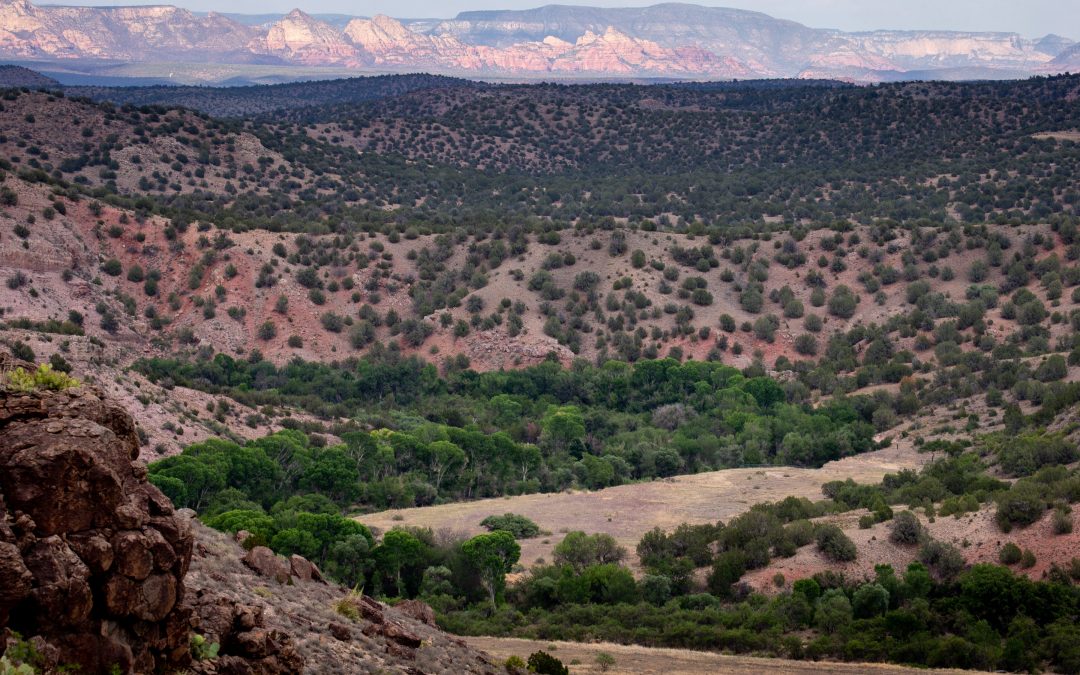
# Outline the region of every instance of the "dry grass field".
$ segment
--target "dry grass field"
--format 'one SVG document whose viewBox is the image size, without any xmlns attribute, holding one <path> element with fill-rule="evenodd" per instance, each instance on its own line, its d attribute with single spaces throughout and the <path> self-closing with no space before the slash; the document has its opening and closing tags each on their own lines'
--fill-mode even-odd
<svg viewBox="0 0 1080 675">
<path fill-rule="evenodd" d="M 1058 132 L 1045 132 L 1033 134 L 1032 137 L 1037 140 L 1048 140 L 1048 139 L 1080 142 L 1080 131 L 1060 131 Z"/>
<path fill-rule="evenodd" d="M 522 541 L 521 565 L 529 567 L 543 560 L 550 561 L 552 550 L 566 532 L 576 530 L 613 535 L 631 554 L 629 564 L 636 567 L 636 560 L 632 553 L 641 536 L 654 527 L 671 529 L 684 522 L 697 524 L 726 520 L 761 502 L 777 501 L 791 495 L 816 500 L 822 498 L 821 485 L 825 482 L 850 478 L 863 483 L 878 482 L 887 473 L 921 466 L 929 457 L 917 453 L 907 441 L 885 449 L 828 463 L 820 469 L 781 467 L 732 469 L 614 487 L 594 492 L 576 491 L 552 494 L 536 494 L 425 507 L 386 511 L 358 517 L 363 523 L 385 531 L 397 525 L 417 526 L 472 535 L 484 532 L 479 523 L 487 516 L 511 512 L 527 516 L 551 535 Z"/>
<path fill-rule="evenodd" d="M 547 642 L 510 638 L 473 637 L 465 639 L 469 645 L 485 651 L 501 662 L 514 654 L 524 659 L 533 652 L 540 650 L 548 651 L 569 666 L 572 675 L 591 675 L 603 672 L 596 662 L 596 655 L 602 652 L 611 655 L 616 663 L 605 672 L 615 675 L 757 675 L 764 672 L 791 675 L 889 675 L 964 673 L 972 675 L 977 671 L 918 669 L 884 664 L 815 662 L 735 656 L 687 650 L 653 648 L 602 643 Z"/>
</svg>

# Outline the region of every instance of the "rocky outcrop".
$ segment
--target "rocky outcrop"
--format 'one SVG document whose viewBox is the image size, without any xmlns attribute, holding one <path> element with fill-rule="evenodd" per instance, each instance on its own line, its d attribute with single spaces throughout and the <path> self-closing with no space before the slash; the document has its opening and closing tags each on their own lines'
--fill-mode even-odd
<svg viewBox="0 0 1080 675">
<path fill-rule="evenodd" d="M 216 13 L 198 17 L 188 10 L 170 6 L 125 7 L 39 7 L 26 0 L 8 0 L 0 3 L 0 52 L 10 57 L 53 58 L 107 58 L 141 60 L 167 57 L 203 60 L 213 53 L 222 56 L 232 53 L 252 39 L 254 30 Z"/>
<path fill-rule="evenodd" d="M 275 636 L 290 635 L 306 664 L 302 672 L 321 673 L 440 673 L 497 675 L 505 670 L 462 640 L 439 630 L 429 607 L 419 602 L 403 602 L 393 608 L 329 581 L 322 583 L 305 582 L 292 575 L 290 583 L 279 584 L 241 562 L 248 552 L 229 534 L 215 531 L 194 520 L 191 524 L 196 541 L 186 585 L 200 634 L 222 646 L 217 662 L 228 656 L 239 656 L 239 649 L 262 644 L 265 648 L 282 647 L 275 658 L 259 661 L 264 666 L 287 664 L 292 657 L 291 645 L 275 643 Z M 213 663 L 197 662 L 191 670 L 208 674 Z M 266 640 L 254 639 L 251 631 L 265 635 Z"/>
<path fill-rule="evenodd" d="M 291 636 L 283 631 L 267 627 L 262 607 L 238 604 L 218 593 L 208 590 L 194 591 L 191 603 L 200 633 L 206 642 L 219 644 L 218 658 L 194 663 L 192 672 L 207 674 L 300 673 L 305 661 L 298 651 Z"/>
<path fill-rule="evenodd" d="M 45 655 L 56 664 L 77 663 L 84 672 L 100 672 L 118 666 L 121 672 L 150 672 L 160 667 L 185 665 L 188 660 L 190 610 L 183 605 L 184 577 L 191 554 L 192 536 L 187 522 L 177 517 L 169 500 L 146 480 L 145 469 L 135 461 L 139 446 L 132 417 L 90 388 L 82 387 L 62 392 L 0 393 L 0 565 L 0 625 L 43 643 Z"/>
<path fill-rule="evenodd" d="M 323 577 L 317 566 L 305 558 L 295 554 L 287 558 L 278 555 L 266 546 L 254 546 L 242 557 L 242 562 L 249 568 L 261 576 L 271 579 L 280 584 L 284 584 L 294 582 L 316 582 L 323 583 Z M 245 538 L 238 537 L 237 541 L 242 544 Z"/>
<path fill-rule="evenodd" d="M 87 386 L 61 391 L 11 392 L 0 390 L 0 650 L 6 630 L 16 631 L 32 642 L 50 667 L 76 664 L 82 672 L 145 673 L 184 668 L 200 673 L 298 673 L 304 664 L 290 634 L 265 626 L 262 608 L 234 602 L 219 591 L 199 587 L 187 598 L 185 579 L 193 553 L 192 512 L 177 513 L 167 498 L 146 480 L 146 469 L 136 461 L 139 445 L 132 417 Z M 288 561 L 269 553 L 285 577 L 321 578 L 316 567 L 303 559 Z M 217 658 L 202 660 L 191 648 L 194 629 L 205 644 L 218 643 Z M 0 356 L 0 371 L 15 365 Z"/>
<path fill-rule="evenodd" d="M 380 636 L 386 640 L 388 649 L 398 657 L 413 658 L 412 650 L 419 648 L 423 640 L 399 621 L 388 616 L 387 609 L 383 604 L 366 595 L 357 597 L 351 597 L 345 601 L 353 606 L 359 614 L 367 623 L 362 630 L 363 634 L 369 636 Z"/>
<path fill-rule="evenodd" d="M 252 51 L 271 54 L 302 63 L 311 63 L 348 62 L 356 59 L 357 53 L 354 47 L 347 42 L 337 30 L 323 22 L 319 21 L 299 10 L 294 10 L 279 21 L 271 25 L 266 35 L 252 41 L 248 46 Z"/>
</svg>

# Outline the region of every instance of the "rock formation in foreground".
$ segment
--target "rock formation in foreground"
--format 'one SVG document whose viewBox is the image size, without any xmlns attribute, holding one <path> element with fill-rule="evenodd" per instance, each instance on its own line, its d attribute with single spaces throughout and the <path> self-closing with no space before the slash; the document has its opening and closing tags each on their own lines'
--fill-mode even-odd
<svg viewBox="0 0 1080 675">
<path fill-rule="evenodd" d="M 191 611 L 181 604 L 193 540 L 187 521 L 177 517 L 169 500 L 146 480 L 145 469 L 135 461 L 140 448 L 131 416 L 86 386 L 62 391 L 0 392 L 0 580 L 0 624 L 32 640 L 50 663 L 79 664 L 83 672 L 100 672 L 118 666 L 122 672 L 149 672 L 164 666 L 183 666 L 188 660 Z"/>
<path fill-rule="evenodd" d="M 0 655 L 18 634 L 41 654 L 41 669 L 78 665 L 80 673 L 139 673 L 183 671 L 202 674 L 366 673 L 370 672 L 497 673 L 487 656 L 437 629 L 430 608 L 415 601 L 394 609 L 325 581 L 314 564 L 296 555 L 287 560 L 260 546 L 246 552 L 233 538 L 204 527 L 189 510 L 176 511 L 167 498 L 146 480 L 146 468 L 138 462 L 139 443 L 132 417 L 92 386 L 18 391 L 4 387 L 3 375 L 18 365 L 0 354 Z"/>
</svg>

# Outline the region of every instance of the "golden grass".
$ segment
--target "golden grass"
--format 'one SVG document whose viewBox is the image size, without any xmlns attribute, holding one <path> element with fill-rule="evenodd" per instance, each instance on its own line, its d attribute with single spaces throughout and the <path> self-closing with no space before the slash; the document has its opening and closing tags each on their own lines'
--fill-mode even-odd
<svg viewBox="0 0 1080 675">
<path fill-rule="evenodd" d="M 1059 131 L 1057 132 L 1043 132 L 1032 134 L 1032 138 L 1039 140 L 1046 140 L 1050 139 L 1057 140 L 1062 140 L 1080 142 L 1080 131 Z"/>
<path fill-rule="evenodd" d="M 611 535 L 631 553 L 628 564 L 637 565 L 633 550 L 643 534 L 655 527 L 670 529 L 684 522 L 700 524 L 730 519 L 757 503 L 777 501 L 791 495 L 817 500 L 822 498 L 821 485 L 826 482 L 851 478 L 857 482 L 877 482 L 887 473 L 920 466 L 926 459 L 906 444 L 832 462 L 819 469 L 780 467 L 731 469 L 615 487 L 593 492 L 577 491 L 552 494 L 536 494 L 386 511 L 358 517 L 361 522 L 384 531 L 400 525 L 427 527 L 471 536 L 483 532 L 480 523 L 485 517 L 509 512 L 524 515 L 552 534 L 522 541 L 522 564 L 528 567 L 543 559 L 550 561 L 552 550 L 567 531 L 603 532 Z"/>
<path fill-rule="evenodd" d="M 918 669 L 886 664 L 816 662 L 723 655 L 718 653 L 630 646 L 606 643 L 581 643 L 538 641 L 510 638 L 471 637 L 464 640 L 471 646 L 485 651 L 501 662 L 513 655 L 525 658 L 534 651 L 547 651 L 568 665 L 572 675 L 598 674 L 602 672 L 596 661 L 597 654 L 604 652 L 614 657 L 615 663 L 607 672 L 628 675 L 758 675 L 762 673 L 781 673 L 787 675 L 893 675 L 939 674 L 972 675 L 977 671 Z"/>
</svg>

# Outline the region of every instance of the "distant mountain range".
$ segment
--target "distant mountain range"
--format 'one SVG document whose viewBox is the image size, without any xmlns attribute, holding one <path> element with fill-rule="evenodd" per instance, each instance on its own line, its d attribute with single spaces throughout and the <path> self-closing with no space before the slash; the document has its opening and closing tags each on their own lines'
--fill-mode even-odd
<svg viewBox="0 0 1080 675">
<path fill-rule="evenodd" d="M 679 78 L 712 79 L 790 77 L 879 81 L 914 78 L 968 79 L 1017 77 L 1080 70 L 1080 47 L 1071 39 L 1055 35 L 1032 40 L 1013 33 L 934 31 L 898 31 L 848 32 L 813 28 L 750 11 L 679 4 L 617 9 L 552 5 L 530 10 L 464 12 L 449 20 L 399 20 L 384 16 L 365 18 L 336 15 L 312 16 L 298 9 L 286 15 L 246 16 L 196 13 L 172 6 L 112 7 L 37 6 L 26 0 L 0 0 L 0 58 L 16 61 L 233 64 L 319 67 L 323 66 L 367 72 L 423 71 L 466 76 L 572 78 Z"/>
</svg>

